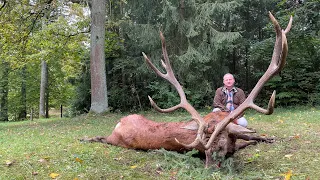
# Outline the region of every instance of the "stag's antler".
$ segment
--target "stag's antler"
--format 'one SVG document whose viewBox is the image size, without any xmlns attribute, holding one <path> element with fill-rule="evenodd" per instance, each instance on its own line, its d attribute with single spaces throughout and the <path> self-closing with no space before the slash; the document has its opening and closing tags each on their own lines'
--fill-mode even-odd
<svg viewBox="0 0 320 180">
<path fill-rule="evenodd" d="M 232 121 L 245 111 L 246 109 L 251 108 L 257 111 L 267 115 L 272 114 L 273 112 L 275 101 L 275 96 L 276 92 L 274 91 L 269 101 L 268 108 L 264 109 L 254 104 L 254 100 L 257 96 L 266 82 L 275 75 L 279 73 L 285 64 L 286 58 L 288 51 L 288 47 L 287 42 L 286 35 L 290 30 L 292 23 L 292 17 L 291 15 L 290 20 L 286 29 L 282 31 L 279 24 L 272 14 L 269 11 L 269 16 L 274 26 L 276 33 L 276 38 L 275 45 L 271 62 L 269 66 L 264 75 L 260 78 L 258 82 L 246 99 L 241 105 L 226 117 L 222 121 L 217 124 L 215 130 L 211 136 L 208 142 L 205 146 L 206 149 L 209 149 L 211 145 L 217 137 L 220 132 Z"/>
<path fill-rule="evenodd" d="M 151 104 L 157 111 L 167 113 L 167 112 L 171 112 L 179 108 L 182 108 L 186 110 L 190 113 L 192 117 L 199 125 L 197 136 L 195 140 L 195 141 L 190 144 L 182 144 L 186 147 L 188 147 L 192 148 L 196 146 L 201 143 L 201 144 L 205 145 L 206 143 L 203 139 L 205 131 L 208 126 L 208 125 L 190 103 L 187 101 L 186 96 L 184 92 L 182 87 L 175 77 L 171 66 L 169 60 L 165 44 L 165 40 L 163 35 L 160 31 L 160 36 L 162 44 L 162 51 L 165 62 L 161 61 L 162 65 L 168 73 L 164 74 L 157 69 L 146 55 L 142 52 L 143 55 L 147 63 L 153 70 L 156 74 L 170 82 L 176 89 L 180 97 L 180 103 L 177 105 L 166 109 L 162 109 L 157 106 L 150 96 L 148 96 L 149 100 L 150 100 Z M 179 143 L 180 143 L 177 139 L 175 140 Z"/>
</svg>

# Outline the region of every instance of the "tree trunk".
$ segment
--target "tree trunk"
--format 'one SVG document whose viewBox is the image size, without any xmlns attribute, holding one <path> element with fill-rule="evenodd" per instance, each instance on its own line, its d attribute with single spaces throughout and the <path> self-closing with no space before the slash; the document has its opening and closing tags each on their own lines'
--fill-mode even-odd
<svg viewBox="0 0 320 180">
<path fill-rule="evenodd" d="M 39 112 L 39 118 L 43 118 L 46 117 L 46 107 L 45 109 L 46 103 L 46 99 L 47 83 L 48 79 L 47 74 L 47 63 L 44 61 L 42 61 L 41 66 L 41 80 L 40 91 L 40 95 Z"/>
<path fill-rule="evenodd" d="M 49 118 L 49 96 L 48 85 L 48 83 L 46 87 L 45 100 L 45 117 L 48 118 Z M 48 78 L 48 70 L 47 72 L 47 80 Z"/>
<path fill-rule="evenodd" d="M 238 72 L 236 66 L 237 62 L 237 58 L 236 49 L 234 46 L 232 54 L 232 68 L 231 72 L 235 74 L 239 73 Z"/>
<path fill-rule="evenodd" d="M 27 112 L 26 97 L 26 67 L 25 65 L 22 69 L 21 74 L 21 81 L 22 79 L 21 84 L 21 106 L 18 119 L 20 120 L 25 119 L 26 119 Z"/>
<path fill-rule="evenodd" d="M 90 61 L 91 83 L 91 111 L 97 113 L 102 113 L 108 110 L 106 77 L 105 66 L 105 51 L 104 53 L 105 45 L 105 27 L 106 5 L 106 1 L 92 0 L 91 17 L 91 46 Z"/>
<path fill-rule="evenodd" d="M 2 65 L 0 71 L 1 72 L 0 77 L 1 78 L 0 81 L 0 121 L 8 121 L 8 83 L 9 67 L 9 63 L 6 62 L 2 62 Z"/>
<path fill-rule="evenodd" d="M 245 72 L 246 70 L 245 74 L 246 72 L 245 81 L 245 89 L 248 90 L 249 88 L 249 73 L 250 71 L 248 61 L 248 46 L 246 46 L 245 49 Z"/>
</svg>

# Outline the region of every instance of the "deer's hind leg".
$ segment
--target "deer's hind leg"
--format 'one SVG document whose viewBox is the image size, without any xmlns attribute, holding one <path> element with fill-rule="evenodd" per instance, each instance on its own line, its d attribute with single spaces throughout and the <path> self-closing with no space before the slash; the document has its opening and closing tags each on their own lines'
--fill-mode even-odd
<svg viewBox="0 0 320 180">
<path fill-rule="evenodd" d="M 107 143 L 106 137 L 102 136 L 95 136 L 97 137 L 89 138 L 83 138 L 79 140 L 82 142 L 96 142 Z"/>
<path fill-rule="evenodd" d="M 273 138 L 269 138 L 258 136 L 253 136 L 242 134 L 240 134 L 236 136 L 238 140 L 239 139 L 242 139 L 248 141 L 253 141 L 251 140 L 258 142 L 272 143 L 276 140 Z"/>
</svg>

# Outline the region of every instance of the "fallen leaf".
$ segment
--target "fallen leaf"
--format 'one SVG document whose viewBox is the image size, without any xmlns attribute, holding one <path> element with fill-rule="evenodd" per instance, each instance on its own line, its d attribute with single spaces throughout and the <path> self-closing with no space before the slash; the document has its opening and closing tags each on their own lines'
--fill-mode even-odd
<svg viewBox="0 0 320 180">
<path fill-rule="evenodd" d="M 289 171 L 283 174 L 280 175 L 283 176 L 284 176 L 284 180 L 290 180 L 292 175 L 292 170 L 287 170 Z"/>
<path fill-rule="evenodd" d="M 41 163 L 46 163 L 47 161 L 48 160 L 42 158 L 37 161 Z"/>
<path fill-rule="evenodd" d="M 252 121 L 255 119 L 251 117 L 250 118 L 249 116 L 249 120 Z"/>
<path fill-rule="evenodd" d="M 77 162 L 82 163 L 84 161 L 80 159 L 81 158 L 76 157 L 75 160 Z"/>
<path fill-rule="evenodd" d="M 108 153 L 110 152 L 106 151 L 103 153 L 107 156 L 110 154 Z"/>
<path fill-rule="evenodd" d="M 135 169 L 137 166 L 138 165 L 134 165 L 129 167 L 132 169 Z"/>
<path fill-rule="evenodd" d="M 10 166 L 14 164 L 15 161 L 13 160 L 14 161 L 8 160 L 5 161 L 6 166 Z"/>
<path fill-rule="evenodd" d="M 247 162 L 249 163 L 252 162 L 260 157 L 260 154 L 257 153 L 248 158 Z"/>
<path fill-rule="evenodd" d="M 286 154 L 285 157 L 289 159 L 294 155 L 292 154 Z"/>
<path fill-rule="evenodd" d="M 50 173 L 49 176 L 53 179 L 57 178 L 59 175 L 58 173 Z"/>
<path fill-rule="evenodd" d="M 177 173 L 177 171 L 172 171 L 169 173 L 173 176 L 175 176 Z"/>
<path fill-rule="evenodd" d="M 117 161 L 122 160 L 122 157 L 117 157 L 119 158 L 112 158 Z"/>
<path fill-rule="evenodd" d="M 161 175 L 163 172 L 160 170 L 156 170 L 156 173 Z"/>
</svg>

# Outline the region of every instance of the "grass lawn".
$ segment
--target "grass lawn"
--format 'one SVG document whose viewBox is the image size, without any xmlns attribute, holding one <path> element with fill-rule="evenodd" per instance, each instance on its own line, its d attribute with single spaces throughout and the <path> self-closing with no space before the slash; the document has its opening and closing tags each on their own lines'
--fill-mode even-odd
<svg viewBox="0 0 320 180">
<path fill-rule="evenodd" d="M 257 130 L 259 134 L 277 138 L 275 144 L 262 143 L 239 151 L 231 158 L 224 161 L 224 165 L 220 170 L 205 169 L 202 160 L 192 156 L 193 152 L 186 154 L 180 154 L 163 150 L 146 152 L 126 149 L 99 143 L 81 143 L 78 139 L 86 136 L 109 135 L 117 122 L 125 114 L 107 114 L 103 116 L 88 115 L 70 119 L 61 119 L 57 118 L 5 123 L 0 123 L 0 180 L 33 179 L 60 179 L 73 180 L 90 179 L 94 180 L 99 179 L 206 179 L 288 179 L 296 180 L 320 179 L 320 120 L 320 110 L 316 108 L 301 107 L 301 108 L 276 109 L 273 115 L 267 116 L 251 111 L 246 114 L 250 127 Z M 186 113 L 179 112 L 168 114 L 162 114 L 155 112 L 142 112 L 147 118 L 159 121 L 173 121 L 186 120 L 191 117 Z"/>
</svg>

